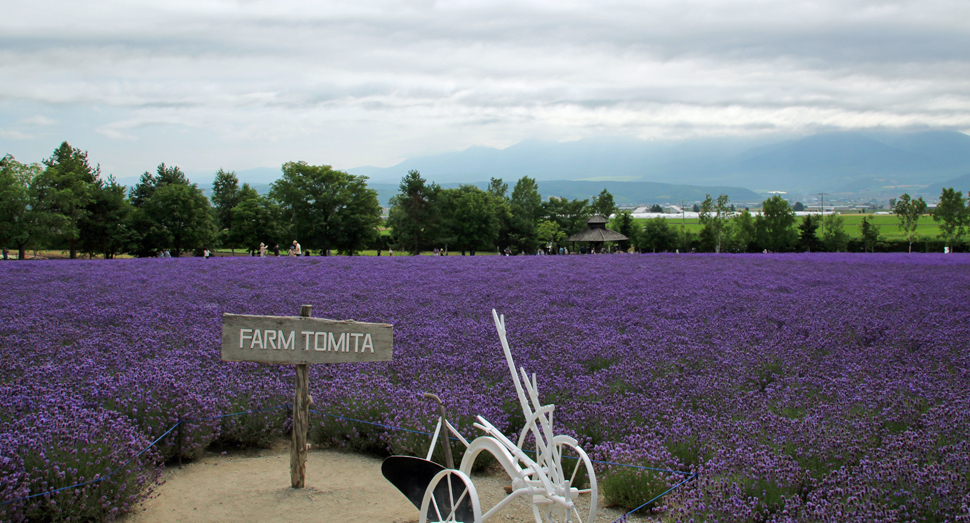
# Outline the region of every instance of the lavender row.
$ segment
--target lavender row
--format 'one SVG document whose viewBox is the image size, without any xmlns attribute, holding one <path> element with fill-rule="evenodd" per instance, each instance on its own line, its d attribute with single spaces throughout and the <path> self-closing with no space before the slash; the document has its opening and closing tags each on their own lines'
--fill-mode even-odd
<svg viewBox="0 0 970 523">
<path fill-rule="evenodd" d="M 442 258 L 184 259 L 121 260 L 95 263 L 45 262 L 0 265 L 4 306 L 0 316 L 0 455 L 5 473 L 0 480 L 0 502 L 89 479 L 119 466 L 178 421 L 289 403 L 293 376 L 291 367 L 221 362 L 219 355 L 221 313 L 296 315 L 301 304 L 313 304 L 313 316 L 394 323 L 394 362 L 311 367 L 311 392 L 320 411 L 421 430 L 433 429 L 433 407 L 419 397 L 424 390 L 440 395 L 466 435 L 475 435 L 470 421 L 479 413 L 510 434 L 521 426 L 521 417 L 490 317 L 491 307 L 504 314 L 516 363 L 537 374 L 543 400 L 555 404 L 558 429 L 575 436 L 597 459 L 701 472 L 699 479 L 651 509 L 672 520 L 719 521 L 938 521 L 966 517 L 970 494 L 970 355 L 970 259 L 950 256 L 813 255 L 694 255 Z M 180 443 L 173 433 L 99 491 L 5 505 L 0 518 L 55 519 L 72 513 L 106 519 L 129 508 L 151 489 L 159 464 L 180 452 L 190 459 L 215 441 L 261 446 L 287 431 L 286 412 L 270 412 L 187 424 Z M 317 421 L 316 439 L 381 452 L 421 452 L 428 443 L 420 437 L 330 419 Z M 640 478 L 662 487 L 675 477 Z"/>
</svg>

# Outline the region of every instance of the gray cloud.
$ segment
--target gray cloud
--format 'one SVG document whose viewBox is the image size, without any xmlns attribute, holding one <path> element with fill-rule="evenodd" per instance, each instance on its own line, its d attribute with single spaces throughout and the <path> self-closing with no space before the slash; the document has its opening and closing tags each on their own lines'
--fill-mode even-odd
<svg viewBox="0 0 970 523">
<path fill-rule="evenodd" d="M 607 134 L 630 134 L 646 138 L 807 131 L 818 128 L 929 127 L 970 130 L 970 31 L 970 4 L 952 1 L 890 2 L 848 1 L 814 2 L 732 1 L 642 2 L 379 2 L 343 3 L 183 1 L 161 3 L 110 1 L 95 9 L 85 3 L 40 0 L 14 3 L 0 22 L 0 97 L 1 147 L 33 142 L 47 156 L 54 146 L 30 131 L 40 120 L 66 135 L 93 140 L 82 147 L 114 156 L 102 163 L 131 171 L 146 161 L 133 155 L 132 143 L 171 140 L 190 149 L 183 154 L 198 170 L 226 166 L 242 169 L 300 158 L 343 166 L 392 163 L 411 153 L 460 149 L 474 144 L 502 146 L 530 138 L 565 140 Z M 195 143 L 178 143 L 173 133 L 202 134 Z M 80 118 L 82 107 L 101 112 L 96 119 Z"/>
</svg>

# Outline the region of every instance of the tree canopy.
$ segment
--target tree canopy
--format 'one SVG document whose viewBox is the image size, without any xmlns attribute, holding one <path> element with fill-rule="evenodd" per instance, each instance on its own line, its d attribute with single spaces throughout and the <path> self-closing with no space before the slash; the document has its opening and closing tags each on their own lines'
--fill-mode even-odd
<svg viewBox="0 0 970 523">
<path fill-rule="evenodd" d="M 932 215 L 933 220 L 939 224 L 940 232 L 940 238 L 944 240 L 950 249 L 954 246 L 966 232 L 967 225 L 970 224 L 970 211 L 961 191 L 956 191 L 952 187 L 943 189 L 937 206 Z"/>
<path fill-rule="evenodd" d="M 99 169 L 89 164 L 86 152 L 70 146 L 67 142 L 63 142 L 49 158 L 43 161 L 45 168 L 34 180 L 33 187 L 35 209 L 38 211 L 40 230 L 54 241 L 64 241 L 68 244 L 71 259 L 76 258 L 78 241 L 80 237 L 80 223 L 86 213 L 86 207 L 92 196 L 93 187 L 100 173 Z"/>
<path fill-rule="evenodd" d="M 892 210 L 899 220 L 899 228 L 905 232 L 909 245 L 909 252 L 912 252 L 912 245 L 916 235 L 916 231 L 920 217 L 926 212 L 927 206 L 926 202 L 920 197 L 916 199 L 912 199 L 908 193 L 903 193 L 898 200 L 892 202 Z"/>
<path fill-rule="evenodd" d="M 786 252 L 792 250 L 798 242 L 799 236 L 795 226 L 796 219 L 794 212 L 785 199 L 777 194 L 763 202 L 762 214 L 757 217 L 755 222 L 758 238 L 758 243 L 765 249 L 775 252 Z"/>
<path fill-rule="evenodd" d="M 130 190 L 130 198 L 133 208 L 134 252 L 141 256 L 149 256 L 162 251 L 169 251 L 176 257 L 189 250 L 203 250 L 211 241 L 215 232 L 213 217 L 209 202 L 197 185 L 190 182 L 181 169 L 176 166 L 170 167 L 161 162 L 154 175 L 148 172 L 143 173 L 138 184 Z"/>
<path fill-rule="evenodd" d="M 272 184 L 270 195 L 278 201 L 285 215 L 290 218 L 292 226 L 291 235 L 306 248 L 319 249 L 324 256 L 333 249 L 350 254 L 358 252 L 371 240 L 377 236 L 381 213 L 376 191 L 367 187 L 366 177 L 353 175 L 334 169 L 330 165 L 314 166 L 301 161 L 285 163 L 282 168 L 283 176 Z"/>
</svg>

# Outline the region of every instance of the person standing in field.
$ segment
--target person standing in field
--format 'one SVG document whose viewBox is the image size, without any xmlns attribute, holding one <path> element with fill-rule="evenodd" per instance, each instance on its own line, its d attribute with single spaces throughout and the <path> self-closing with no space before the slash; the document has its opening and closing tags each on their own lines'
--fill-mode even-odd
<svg viewBox="0 0 970 523">
<path fill-rule="evenodd" d="M 260 257 L 264 257 L 266 256 L 267 246 L 263 243 L 261 241 L 259 248 Z"/>
<path fill-rule="evenodd" d="M 294 239 L 290 248 L 290 255 L 298 257 L 302 255 L 301 245 L 295 240 Z"/>
<path fill-rule="evenodd" d="M 279 244 L 277 242 L 274 246 L 273 251 L 275 256 L 279 258 L 280 252 Z"/>
</svg>

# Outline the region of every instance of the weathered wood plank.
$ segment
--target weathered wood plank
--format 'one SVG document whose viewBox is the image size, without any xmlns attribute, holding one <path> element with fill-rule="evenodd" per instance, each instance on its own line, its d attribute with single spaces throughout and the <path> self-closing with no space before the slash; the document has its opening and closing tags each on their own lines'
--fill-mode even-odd
<svg viewBox="0 0 970 523">
<path fill-rule="evenodd" d="M 222 359 L 226 361 L 243 361 L 265 363 L 288 364 L 343 363 L 378 361 L 390 361 L 392 357 L 393 328 L 390 324 L 369 323 L 302 317 L 284 317 L 223 314 Z"/>
</svg>

